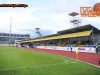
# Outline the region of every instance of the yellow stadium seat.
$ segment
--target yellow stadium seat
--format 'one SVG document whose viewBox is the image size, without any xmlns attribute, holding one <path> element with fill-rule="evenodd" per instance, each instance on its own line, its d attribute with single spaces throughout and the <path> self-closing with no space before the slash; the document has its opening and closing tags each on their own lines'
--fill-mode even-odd
<svg viewBox="0 0 100 75">
<path fill-rule="evenodd" d="M 64 42 L 63 41 L 62 46 L 66 45 L 66 42 Z"/>
</svg>

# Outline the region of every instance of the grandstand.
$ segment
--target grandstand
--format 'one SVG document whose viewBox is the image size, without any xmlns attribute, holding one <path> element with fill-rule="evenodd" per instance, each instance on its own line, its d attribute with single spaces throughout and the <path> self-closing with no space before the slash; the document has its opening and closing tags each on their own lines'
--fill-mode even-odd
<svg viewBox="0 0 100 75">
<path fill-rule="evenodd" d="M 61 31 L 59 31 L 55 34 L 41 37 L 42 38 L 35 38 L 33 39 L 20 41 L 20 43 L 21 43 L 25 44 L 26 42 L 26 44 L 32 42 L 35 46 L 36 41 L 40 47 L 41 42 L 43 44 L 41 45 L 48 46 L 64 46 L 62 47 L 66 46 L 67 47 L 72 46 L 76 47 L 74 46 L 85 47 L 90 47 L 88 46 L 92 47 L 98 43 L 99 43 L 100 39 L 99 36 L 100 38 L 100 30 L 93 26 L 89 24 L 87 25 L 86 25 L 79 27 L 74 28 Z M 63 37 L 60 37 L 60 33 L 62 36 Z"/>
</svg>

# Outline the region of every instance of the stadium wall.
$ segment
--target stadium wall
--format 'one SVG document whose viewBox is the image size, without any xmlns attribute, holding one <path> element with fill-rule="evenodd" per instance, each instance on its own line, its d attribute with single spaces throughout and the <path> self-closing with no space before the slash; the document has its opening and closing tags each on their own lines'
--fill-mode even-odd
<svg viewBox="0 0 100 75">
<path fill-rule="evenodd" d="M 43 49 L 56 50 L 71 51 L 71 48 L 69 47 L 63 47 L 51 46 L 37 46 L 37 48 Z M 80 52 L 85 52 L 92 53 L 96 53 L 96 49 L 92 47 L 78 47 L 78 50 Z M 72 51 L 74 51 L 75 52 L 77 48 L 77 47 L 72 47 Z"/>
</svg>

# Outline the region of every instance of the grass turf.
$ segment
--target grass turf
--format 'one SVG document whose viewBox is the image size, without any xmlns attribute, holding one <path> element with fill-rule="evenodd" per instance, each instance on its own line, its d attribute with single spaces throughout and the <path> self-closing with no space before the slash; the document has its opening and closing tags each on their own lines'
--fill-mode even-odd
<svg viewBox="0 0 100 75">
<path fill-rule="evenodd" d="M 0 46 L 0 75 L 100 75 L 100 68 L 94 67 L 94 66 L 79 62 L 72 60 L 71 59 L 59 56 L 47 53 L 40 52 L 29 50 L 18 48 L 10 47 L 6 47 Z"/>
</svg>

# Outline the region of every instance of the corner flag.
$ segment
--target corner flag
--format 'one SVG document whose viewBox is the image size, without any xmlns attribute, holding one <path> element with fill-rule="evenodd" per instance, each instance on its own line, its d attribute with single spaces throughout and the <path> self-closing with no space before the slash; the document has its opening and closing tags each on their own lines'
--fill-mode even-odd
<svg viewBox="0 0 100 75">
<path fill-rule="evenodd" d="M 76 50 L 77 60 L 78 62 L 78 47 L 76 47 Z"/>
<path fill-rule="evenodd" d="M 78 54 L 78 46 L 76 49 L 76 54 Z"/>
</svg>

